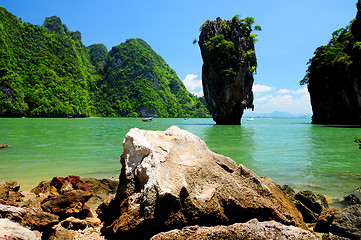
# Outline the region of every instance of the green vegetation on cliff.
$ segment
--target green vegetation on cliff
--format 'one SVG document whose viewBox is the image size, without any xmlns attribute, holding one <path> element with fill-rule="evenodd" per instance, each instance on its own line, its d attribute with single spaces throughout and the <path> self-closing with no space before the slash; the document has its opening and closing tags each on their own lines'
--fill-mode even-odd
<svg viewBox="0 0 361 240">
<path fill-rule="evenodd" d="M 0 6 L 0 116 L 52 117 L 63 117 L 68 115 L 81 116 L 145 116 L 149 115 L 164 117 L 204 117 L 209 115 L 202 100 L 190 94 L 186 89 L 173 70 L 142 40 L 129 40 L 125 43 L 113 48 L 109 54 L 104 44 L 96 44 L 86 47 L 82 44 L 80 31 L 70 32 L 57 16 L 46 18 L 42 27 L 23 22 L 4 8 Z"/>
<path fill-rule="evenodd" d="M 106 116 L 124 116 L 135 117 L 139 116 L 180 117 L 190 116 L 199 117 L 206 117 L 208 112 L 203 101 L 188 92 L 181 81 L 176 74 L 154 50 L 144 41 L 140 39 L 129 39 L 124 43 L 112 48 L 105 61 L 104 68 L 100 72 L 104 79 L 98 87 L 100 91 L 97 108 L 100 114 Z"/>
<path fill-rule="evenodd" d="M 93 67 L 88 59 L 85 48 L 81 41 L 79 32 L 71 32 L 62 24 L 60 19 L 56 17 L 47 18 L 42 27 L 28 23 L 24 23 L 1 6 L 0 9 L 0 88 L 0 116 L 49 116 L 84 115 L 91 114 L 91 95 L 88 88 L 97 79 L 92 72 Z"/>
<path fill-rule="evenodd" d="M 354 59 L 355 57 L 357 58 L 361 56 L 359 52 L 360 50 L 361 42 L 356 42 L 350 47 L 351 33 L 351 27 L 347 26 L 346 28 L 342 28 L 332 33 L 332 38 L 327 45 L 318 47 L 315 52 L 313 58 L 309 60 L 308 64 L 309 66 L 307 70 L 306 75 L 300 82 L 301 85 L 309 84 L 313 80 L 317 81 L 317 79 L 328 79 L 331 81 L 336 79 L 341 78 L 349 71 L 356 71 L 359 69 L 355 69 L 354 62 L 361 59 Z"/>
<path fill-rule="evenodd" d="M 313 113 L 312 122 L 323 124 L 361 124 L 361 4 L 359 0 L 357 6 L 358 12 L 356 17 L 347 28 L 342 28 L 332 33 L 332 37 L 328 44 L 317 48 L 312 59 L 308 63 L 309 65 L 305 76 L 300 82 L 301 85 L 308 85 Z"/>
</svg>

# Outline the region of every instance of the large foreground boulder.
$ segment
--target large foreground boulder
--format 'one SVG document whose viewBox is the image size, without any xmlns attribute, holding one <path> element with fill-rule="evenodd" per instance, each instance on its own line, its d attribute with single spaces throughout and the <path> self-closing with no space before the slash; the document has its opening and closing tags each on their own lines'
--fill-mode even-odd
<svg viewBox="0 0 361 240">
<path fill-rule="evenodd" d="M 146 131 L 135 128 L 130 130 L 124 139 L 123 146 L 124 151 L 121 157 L 122 168 L 118 190 L 115 199 L 107 206 L 103 206 L 100 213 L 100 217 L 105 223 L 103 231 L 109 238 L 121 237 L 148 238 L 159 232 L 191 225 L 204 225 L 209 226 L 223 224 L 232 224 L 238 222 L 246 222 L 251 219 L 256 218 L 261 221 L 274 220 L 283 224 L 306 228 L 301 215 L 294 205 L 274 183 L 261 178 L 244 166 L 236 164 L 232 159 L 215 153 L 209 150 L 204 142 L 196 136 L 175 126 L 165 131 Z"/>
<path fill-rule="evenodd" d="M 5 240 L 39 240 L 41 239 L 37 237 L 35 233 L 34 233 L 28 229 L 19 225 L 19 224 L 13 222 L 8 219 L 0 219 L 0 239 Z"/>
<path fill-rule="evenodd" d="M 186 227 L 180 230 L 172 230 L 168 232 L 158 234 L 151 238 L 151 240 L 166 240 L 170 239 L 185 240 L 206 240 L 210 239 L 214 240 L 233 239 L 264 240 L 268 239 L 287 240 L 317 240 L 317 237 L 310 232 L 306 230 L 291 226 L 286 226 L 280 223 L 273 221 L 259 222 L 256 218 L 245 223 L 238 223 L 228 226 L 202 227 L 196 226 Z"/>
</svg>

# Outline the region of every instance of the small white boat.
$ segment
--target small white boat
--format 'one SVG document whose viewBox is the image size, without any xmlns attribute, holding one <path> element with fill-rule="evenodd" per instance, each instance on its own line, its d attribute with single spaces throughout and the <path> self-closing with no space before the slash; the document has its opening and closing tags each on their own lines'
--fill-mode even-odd
<svg viewBox="0 0 361 240">
<path fill-rule="evenodd" d="M 252 118 L 246 118 L 247 121 L 254 121 L 256 119 Z"/>
<path fill-rule="evenodd" d="M 151 117 L 147 118 L 143 118 L 142 120 L 143 122 L 147 122 L 152 121 L 153 118 Z"/>
</svg>

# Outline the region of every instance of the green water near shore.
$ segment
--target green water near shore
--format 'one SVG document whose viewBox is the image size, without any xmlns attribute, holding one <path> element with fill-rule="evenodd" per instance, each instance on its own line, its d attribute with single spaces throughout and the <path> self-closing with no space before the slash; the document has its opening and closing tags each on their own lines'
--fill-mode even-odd
<svg viewBox="0 0 361 240">
<path fill-rule="evenodd" d="M 155 119 L 151 122 L 143 122 L 138 118 L 86 118 L 82 119 L 0 119 L 0 143 L 11 145 L 10 148 L 0 149 L 0 180 L 17 180 L 21 185 L 23 190 L 29 190 L 37 185 L 41 180 L 50 180 L 54 176 L 80 175 L 82 177 L 106 178 L 119 176 L 121 166 L 119 160 L 122 153 L 122 140 L 131 127 L 153 130 L 164 130 L 173 125 L 177 125 L 181 128 L 190 131 L 204 140 L 210 149 L 233 159 L 239 164 L 243 164 L 261 176 L 267 176 L 279 184 L 288 184 L 297 189 L 307 189 L 322 193 L 334 198 L 340 198 L 354 192 L 356 188 L 361 186 L 361 151 L 353 141 L 355 137 L 361 137 L 361 128 L 315 125 L 310 124 L 310 119 L 302 118 L 275 118 L 271 119 L 257 118 L 253 121 L 242 120 L 242 126 L 218 126 L 210 119 Z"/>
</svg>

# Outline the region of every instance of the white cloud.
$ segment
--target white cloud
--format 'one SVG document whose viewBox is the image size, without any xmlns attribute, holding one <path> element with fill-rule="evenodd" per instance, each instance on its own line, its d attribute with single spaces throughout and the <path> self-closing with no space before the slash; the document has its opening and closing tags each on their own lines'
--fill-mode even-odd
<svg viewBox="0 0 361 240">
<path fill-rule="evenodd" d="M 312 112 L 310 103 L 310 99 L 306 86 L 298 89 L 281 89 L 277 91 L 277 89 L 273 87 L 261 85 L 258 84 L 257 90 L 259 90 L 255 92 L 254 102 L 255 106 L 255 112 L 262 113 L 271 113 L 274 111 L 286 112 L 296 114 L 311 114 Z"/>
<path fill-rule="evenodd" d="M 292 92 L 290 90 L 286 89 L 281 89 L 276 93 L 282 94 L 286 94 Z"/>
<path fill-rule="evenodd" d="M 195 95 L 199 97 L 201 97 L 204 95 L 203 90 L 202 84 L 202 80 L 197 79 L 198 77 L 198 75 L 192 74 L 187 74 L 187 75 L 183 81 L 182 81 L 188 91 Z"/>
<path fill-rule="evenodd" d="M 274 89 L 271 87 L 266 85 L 256 84 L 254 85 L 253 86 L 253 92 L 256 93 L 260 93 L 272 91 Z"/>
<path fill-rule="evenodd" d="M 182 81 L 185 86 L 188 89 L 186 90 L 192 91 L 196 90 L 198 88 L 202 88 L 202 80 L 197 79 L 198 75 L 192 74 L 188 74 L 184 80 Z"/>
</svg>

